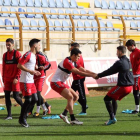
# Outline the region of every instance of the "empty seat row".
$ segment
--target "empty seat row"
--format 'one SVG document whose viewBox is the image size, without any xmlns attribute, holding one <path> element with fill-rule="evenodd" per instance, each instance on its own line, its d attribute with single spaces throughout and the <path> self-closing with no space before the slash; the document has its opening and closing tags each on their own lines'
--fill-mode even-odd
<svg viewBox="0 0 140 140">
<path fill-rule="evenodd" d="M 52 0 L 26 0 L 28 1 L 24 0 L 18 0 L 20 1 L 16 0 L 0 0 L 0 6 L 21 6 L 26 7 L 24 6 L 31 7 L 43 7 L 48 8 L 46 7 L 55 8 L 83 8 L 82 6 L 78 6 L 76 1 L 75 0 L 71 0 L 69 4 L 68 0 L 61 0 L 63 1 L 59 0 L 54 0 L 56 1 Z"/>
<path fill-rule="evenodd" d="M 97 8 L 108 9 L 112 9 L 123 10 L 121 9 L 128 10 L 140 10 L 140 2 L 138 2 L 138 4 L 134 1 L 131 2 L 131 5 L 128 1 L 124 1 L 124 3 L 123 3 L 120 1 L 116 1 L 116 4 L 113 0 L 109 1 L 109 3 L 106 2 L 108 1 L 102 0 L 101 2 L 101 4 L 99 0 L 96 0 L 94 1 L 96 9 Z"/>
<path fill-rule="evenodd" d="M 131 21 L 130 24 L 130 29 L 140 31 L 140 22 L 134 23 L 136 22 Z"/>
<path fill-rule="evenodd" d="M 124 16 L 123 19 L 126 20 L 134 20 L 132 19 L 136 20 L 140 20 L 140 17 L 131 17 L 131 15 L 134 15 L 132 11 L 127 11 L 127 15 L 129 15 L 129 17 L 125 17 L 124 15 L 126 14 L 122 11 L 119 11 L 119 13 L 116 11 L 112 11 L 112 15 L 123 15 Z M 140 12 L 138 11 L 136 11 L 135 14 L 136 16 L 140 16 Z M 120 19 L 120 17 L 118 16 L 113 16 L 114 19 Z"/>
<path fill-rule="evenodd" d="M 69 16 L 67 15 L 62 15 L 61 14 L 65 13 L 64 12 L 63 10 L 59 9 L 58 12 L 55 11 L 57 10 L 52 9 L 51 8 L 50 13 L 50 15 L 47 14 L 46 17 L 49 18 L 54 19 L 58 18 L 61 19 L 65 19 L 63 18 L 69 19 Z M 71 17 L 73 17 L 73 19 L 86 19 L 93 20 L 94 18 L 94 16 L 85 16 L 84 14 L 94 14 L 94 12 L 90 10 L 87 13 L 85 10 L 81 10 L 80 13 L 81 14 L 83 14 L 82 16 L 75 15 Z M 40 14 L 20 14 L 21 19 L 22 18 L 26 17 L 27 18 L 41 18 L 44 16 Z M 17 16 L 13 13 L 10 14 L 6 13 L 1 13 L 0 16 L 4 17 L 8 17 L 8 16 L 12 17 L 16 17 Z M 31 8 L 27 8 L 26 11 L 26 12 L 32 12 L 41 13 L 41 10 L 39 9 L 35 9 L 34 12 Z M 79 14 L 79 12 L 77 10 L 73 10 L 72 13 L 70 10 L 66 9 L 65 12 L 67 14 L 71 13 L 75 14 Z M 5 7 L 3 7 L 2 6 L 1 11 L 6 12 L 9 10 Z M 18 12 L 25 12 L 25 10 L 22 8 L 18 8 Z M 42 12 L 44 13 L 49 13 L 49 11 L 47 9 L 43 9 Z M 10 11 L 12 12 L 16 12 L 16 9 L 12 7 L 11 9 L 10 7 Z M 61 15 L 56 15 L 52 15 L 51 13 L 59 13 Z"/>
</svg>

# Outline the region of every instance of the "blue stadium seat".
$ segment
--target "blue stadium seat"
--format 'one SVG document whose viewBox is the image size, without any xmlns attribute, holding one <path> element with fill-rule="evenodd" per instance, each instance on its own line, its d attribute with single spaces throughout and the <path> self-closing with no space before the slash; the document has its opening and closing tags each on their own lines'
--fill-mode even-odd
<svg viewBox="0 0 140 140">
<path fill-rule="evenodd" d="M 42 18 L 43 15 L 39 14 L 35 14 L 35 18 Z M 35 9 L 35 11 L 33 12 L 40 13 L 41 13 L 40 9 Z"/>
<path fill-rule="evenodd" d="M 69 8 L 70 6 L 69 2 L 67 1 L 69 0 L 62 0 L 63 7 L 65 8 Z"/>
<path fill-rule="evenodd" d="M 25 14 L 26 18 L 34 18 L 35 15 L 33 14 L 26 14 L 26 16 Z M 27 7 L 26 12 L 32 12 L 34 11 L 30 8 L 28 8 Z"/>
<path fill-rule="evenodd" d="M 44 8 L 48 8 L 48 4 L 47 0 L 42 0 L 41 6 Z"/>
<path fill-rule="evenodd" d="M 70 10 L 66 9 L 65 13 L 68 14 L 72 13 L 71 12 Z M 66 15 L 65 18 L 68 19 L 69 19 L 69 15 Z"/>
<path fill-rule="evenodd" d="M 91 27 L 91 23 L 90 25 L 89 21 L 85 21 L 84 23 L 85 29 L 83 30 L 88 31 L 92 31 Z"/>
<path fill-rule="evenodd" d="M 19 0 L 19 6 L 24 7 L 26 6 L 26 1 L 24 0 Z"/>
<path fill-rule="evenodd" d="M 50 12 L 46 9 L 42 9 L 44 10 L 41 12 L 45 13 L 49 13 Z M 49 20 L 50 16 L 50 15 L 46 14 L 46 16 Z"/>
<path fill-rule="evenodd" d="M 123 5 L 121 1 L 117 1 L 116 4 L 116 9 L 118 10 L 122 10 L 123 6 Z"/>
<path fill-rule="evenodd" d="M 53 15 L 51 14 L 50 18 L 52 19 L 56 19 L 57 17 L 57 15 Z M 56 13 L 56 12 L 53 8 L 52 10 L 51 8 L 50 13 Z"/>
<path fill-rule="evenodd" d="M 133 1 L 132 3 L 131 1 L 131 10 L 137 10 L 138 8 L 137 4 Z"/>
<path fill-rule="evenodd" d="M 102 21 L 98 21 L 100 22 L 101 31 L 106 31 L 106 28 L 104 27 L 106 27 L 104 23 Z"/>
<path fill-rule="evenodd" d="M 76 1 L 75 0 L 71 0 L 71 3 L 70 8 L 76 8 L 83 9 L 83 6 L 78 6 Z"/>
<path fill-rule="evenodd" d="M 61 0 L 56 0 L 56 7 L 58 8 L 62 8 L 63 6 Z"/>
<path fill-rule="evenodd" d="M 138 4 L 138 10 L 140 10 L 140 1 Z"/>
<path fill-rule="evenodd" d="M 30 27 L 31 25 L 30 30 L 38 30 L 38 27 L 32 27 L 34 26 L 38 26 L 36 21 L 35 20 L 31 20 L 30 23 Z"/>
<path fill-rule="evenodd" d="M 21 8 L 18 8 L 18 12 L 25 12 L 25 10 Z M 24 18 L 25 16 L 25 14 L 19 14 L 20 18 Z"/>
<path fill-rule="evenodd" d="M 93 16 L 88 16 L 88 19 L 91 20 L 95 19 L 95 17 Z M 90 10 L 89 9 L 88 14 L 94 14 L 94 12 Z"/>
<path fill-rule="evenodd" d="M 131 21 L 130 24 L 130 29 L 133 30 L 137 30 L 137 26 L 135 22 L 133 21 Z"/>
<path fill-rule="evenodd" d="M 59 9 L 58 12 L 60 14 L 59 16 L 58 14 L 58 19 L 64 19 L 65 17 L 65 15 L 60 15 L 63 14 L 64 14 L 64 11 Z"/>
<path fill-rule="evenodd" d="M 123 9 L 125 10 L 129 10 L 130 9 L 130 5 L 128 1 L 125 1 L 123 5 Z"/>
<path fill-rule="evenodd" d="M 87 19 L 87 16 L 83 14 L 87 14 L 85 10 L 81 10 L 80 13 L 81 15 L 82 13 L 81 19 Z"/>
<path fill-rule="evenodd" d="M 137 27 L 138 27 L 137 31 L 140 31 L 140 22 L 137 22 Z"/>
<path fill-rule="evenodd" d="M 62 28 L 63 26 L 62 30 L 65 31 L 69 31 L 70 29 L 68 26 L 70 25 L 66 22 L 68 21 L 63 20 L 62 23 Z"/>
<path fill-rule="evenodd" d="M 22 21 L 22 25 L 26 27 L 22 27 L 23 30 L 29 30 L 30 29 L 29 26 L 29 22 L 27 20 L 23 19 Z"/>
<path fill-rule="evenodd" d="M 60 27 L 55 27 L 54 30 L 57 31 L 61 31 L 62 29 L 62 27 L 59 26 L 63 26 L 61 24 L 59 21 L 55 20 L 54 25 L 57 26 L 58 26 Z"/>
<path fill-rule="evenodd" d="M 39 20 L 38 22 L 39 28 L 38 29 L 42 31 L 46 30 L 46 27 L 40 27 L 42 26 L 46 26 L 46 24 L 43 20 Z"/>
<path fill-rule="evenodd" d="M 95 7 L 97 8 L 101 8 L 102 7 L 100 2 L 98 0 L 94 0 Z"/>
<path fill-rule="evenodd" d="M 109 9 L 110 9 L 114 10 L 116 7 L 115 2 L 113 1 L 109 1 Z"/>
<path fill-rule="evenodd" d="M 112 15 L 120 15 L 116 12 L 118 11 L 112 11 Z M 114 16 L 111 18 L 116 19 L 120 19 L 120 17 L 118 16 Z"/>
<path fill-rule="evenodd" d="M 54 26 L 52 22 L 53 21 L 48 21 L 49 23 L 49 29 L 50 31 L 54 31 L 54 27 L 50 27 L 50 26 Z"/>
<path fill-rule="evenodd" d="M 75 15 L 71 16 L 74 18 L 72 19 L 79 19 L 81 17 L 76 15 Z M 73 10 L 73 14 L 78 14 L 80 13 L 76 10 Z"/>
<path fill-rule="evenodd" d="M 19 23 L 17 19 L 14 19 L 14 26 L 19 26 Z M 13 28 L 14 30 L 19 29 L 19 27 L 15 27 Z"/>
<path fill-rule="evenodd" d="M 11 6 L 11 1 L 9 0 L 3 0 L 3 5 L 6 6 Z"/>
<path fill-rule="evenodd" d="M 1 13 L 0 16 L 3 17 L 8 17 L 9 15 L 9 13 Z M 6 7 L 2 7 L 1 10 L 3 12 L 8 12 L 8 9 Z"/>
<path fill-rule="evenodd" d="M 29 7 L 34 7 L 34 5 L 33 0 L 27 0 L 26 6 Z"/>
<path fill-rule="evenodd" d="M 34 6 L 37 7 L 41 7 L 41 3 L 40 0 L 34 0 Z"/>
<path fill-rule="evenodd" d="M 16 12 L 16 9 L 12 7 L 11 6 L 10 11 L 12 12 Z M 12 13 L 10 14 L 10 18 L 11 17 L 15 18 L 16 16 L 16 14 Z"/>
<path fill-rule="evenodd" d="M 0 0 L 0 6 L 4 5 L 3 4 L 3 0 Z"/>
<path fill-rule="evenodd" d="M 107 22 L 106 24 L 108 28 L 105 29 L 108 31 L 113 31 L 113 26 L 112 22 L 108 21 Z"/>
<path fill-rule="evenodd" d="M 18 0 L 11 0 L 11 6 L 18 6 L 19 2 L 18 4 Z"/>
<path fill-rule="evenodd" d="M 75 22 L 74 21 L 75 31 L 77 31 L 77 26 Z M 70 21 L 70 27 L 72 27 L 72 23 Z M 70 28 L 70 31 L 72 31 L 72 28 Z"/>
<path fill-rule="evenodd" d="M 136 11 L 135 14 L 136 16 L 140 16 L 140 12 L 138 11 Z M 140 20 L 140 17 L 134 17 L 135 20 Z"/>
<path fill-rule="evenodd" d="M 127 20 L 132 20 L 136 18 L 133 17 L 126 17 Z M 135 15 L 130 11 L 129 12 L 128 10 L 127 15 Z"/>
<path fill-rule="evenodd" d="M 12 23 L 9 19 L 5 19 L 5 25 L 8 26 L 12 25 Z M 6 27 L 6 30 L 13 30 L 13 27 Z"/>
<path fill-rule="evenodd" d="M 95 20 L 91 22 L 91 26 L 94 27 L 92 29 L 93 31 L 97 31 L 98 30 L 98 26 L 96 21 Z"/>
<path fill-rule="evenodd" d="M 5 28 L 5 25 L 2 19 L 0 19 L 0 28 Z"/>
<path fill-rule="evenodd" d="M 101 2 L 102 7 L 100 8 L 104 9 L 108 9 L 108 5 L 106 1 L 104 0 L 102 0 L 102 4 Z"/>
<path fill-rule="evenodd" d="M 121 12 L 120 10 L 119 15 L 125 15 L 125 14 L 122 10 Z M 126 17 L 123 17 L 124 20 L 126 20 Z"/>
<path fill-rule="evenodd" d="M 80 31 L 84 31 L 84 24 L 80 21 L 78 21 L 77 24 L 77 30 Z"/>
<path fill-rule="evenodd" d="M 53 0 L 48 0 L 49 6 L 51 8 L 55 8 L 56 6 L 55 1 Z"/>
</svg>

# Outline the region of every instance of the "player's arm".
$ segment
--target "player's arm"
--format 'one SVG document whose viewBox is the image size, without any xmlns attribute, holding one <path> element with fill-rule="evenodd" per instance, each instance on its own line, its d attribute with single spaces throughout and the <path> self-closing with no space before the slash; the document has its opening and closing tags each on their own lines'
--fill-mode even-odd
<svg viewBox="0 0 140 140">
<path fill-rule="evenodd" d="M 80 71 L 92 74 L 96 74 L 94 73 L 93 72 L 86 69 L 82 67 L 79 67 L 79 69 Z"/>
<path fill-rule="evenodd" d="M 5 58 L 5 55 L 3 55 L 2 68 L 2 79 L 4 83 L 4 77 L 5 65 L 5 60 L 4 62 Z"/>
<path fill-rule="evenodd" d="M 47 60 L 45 56 L 43 59 L 43 66 L 39 67 L 40 68 L 46 71 L 47 70 L 51 67 L 51 65 L 49 61 L 48 62 L 48 58 Z"/>
</svg>

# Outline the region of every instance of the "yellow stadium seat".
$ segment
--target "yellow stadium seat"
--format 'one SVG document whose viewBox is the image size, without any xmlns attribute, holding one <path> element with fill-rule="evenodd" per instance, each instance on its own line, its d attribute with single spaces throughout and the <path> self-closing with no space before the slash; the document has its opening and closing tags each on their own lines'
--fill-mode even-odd
<svg viewBox="0 0 140 140">
<path fill-rule="evenodd" d="M 13 38 L 13 35 L 0 35 L 0 42 L 5 42 L 7 38 Z"/>
<path fill-rule="evenodd" d="M 99 18 L 106 19 L 107 19 L 107 13 L 95 13 L 95 16 L 96 14 Z"/>
<path fill-rule="evenodd" d="M 90 8 L 90 3 L 84 2 L 77 2 L 78 7 L 79 6 L 83 6 L 85 8 Z"/>
<path fill-rule="evenodd" d="M 123 25 L 121 24 L 113 24 L 113 27 L 118 29 L 123 30 Z"/>
</svg>

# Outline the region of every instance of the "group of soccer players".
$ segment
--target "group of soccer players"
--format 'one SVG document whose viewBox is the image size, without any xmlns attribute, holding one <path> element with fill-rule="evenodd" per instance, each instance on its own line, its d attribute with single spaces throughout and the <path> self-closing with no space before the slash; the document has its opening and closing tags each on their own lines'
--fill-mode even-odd
<svg viewBox="0 0 140 140">
<path fill-rule="evenodd" d="M 125 56 L 126 50 L 126 46 L 121 46 L 117 47 L 117 55 L 119 60 L 115 62 L 113 66 L 101 73 L 97 74 L 88 70 L 84 68 L 84 63 L 78 43 L 72 43 L 70 50 L 70 56 L 67 57 L 58 64 L 58 67 L 54 75 L 51 80 L 50 84 L 51 88 L 67 100 L 67 104 L 60 116 L 63 121 L 68 124 L 73 124 L 80 125 L 84 123 L 75 118 L 73 111 L 74 102 L 78 101 L 82 107 L 82 111 L 78 115 L 86 115 L 86 109 L 88 108 L 86 100 L 85 90 L 84 85 L 85 77 L 91 77 L 97 79 L 113 74 L 118 73 L 118 81 L 117 86 L 113 87 L 107 94 L 104 99 L 105 104 L 108 112 L 111 118 L 104 124 L 109 125 L 113 124 L 117 122 L 116 116 L 117 108 L 117 100 L 120 100 L 131 92 L 133 85 L 133 92 L 135 100 L 136 110 L 132 113 L 139 113 L 139 98 L 140 76 L 140 50 L 136 48 L 135 40 L 128 40 L 126 44 L 128 50 L 132 52 L 130 56 L 130 60 Z M 51 113 L 51 106 L 45 101 L 41 95 L 42 88 L 44 83 L 45 75 L 45 71 L 52 67 L 47 58 L 40 50 L 40 40 L 36 39 L 33 39 L 29 41 L 30 51 L 26 52 L 23 56 L 16 50 L 14 48 L 14 40 L 10 38 L 6 40 L 7 52 L 3 56 L 3 73 L 2 75 L 4 84 L 5 100 L 8 114 L 6 120 L 12 119 L 10 94 L 13 90 L 13 96 L 17 103 L 21 106 L 21 110 L 19 120 L 20 124 L 25 127 L 29 127 L 27 120 L 28 115 L 32 112 L 34 106 L 37 102 L 37 109 L 33 116 L 39 116 L 40 106 L 42 106 L 43 110 L 43 115 L 49 114 Z M 72 73 L 74 80 L 71 87 L 65 84 L 66 80 L 67 80 L 71 73 Z M 24 98 L 24 103 L 19 95 L 19 91 L 21 91 Z M 67 115 L 69 111 L 71 121 L 70 122 Z M 79 95 L 75 92 L 78 91 Z"/>
</svg>

